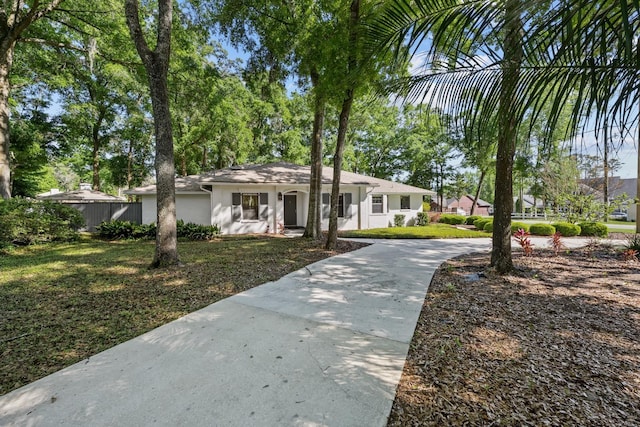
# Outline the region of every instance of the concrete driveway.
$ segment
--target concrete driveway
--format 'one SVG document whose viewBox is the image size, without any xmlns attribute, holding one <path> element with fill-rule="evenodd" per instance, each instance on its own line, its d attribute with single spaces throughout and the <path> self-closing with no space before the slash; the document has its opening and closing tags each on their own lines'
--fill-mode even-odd
<svg viewBox="0 0 640 427">
<path fill-rule="evenodd" d="M 321 426 L 385 426 L 414 330 L 433 272 L 444 260 L 464 253 L 490 250 L 490 239 L 449 240 L 381 241 L 360 250 L 321 261 L 284 277 L 214 304 L 12 392 L 0 397 L 0 425 L 5 426 Z"/>
</svg>

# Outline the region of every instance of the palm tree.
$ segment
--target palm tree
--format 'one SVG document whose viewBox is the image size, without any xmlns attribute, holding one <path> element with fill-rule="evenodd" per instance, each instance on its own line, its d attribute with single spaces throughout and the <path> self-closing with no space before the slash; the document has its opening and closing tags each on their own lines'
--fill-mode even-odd
<svg viewBox="0 0 640 427">
<path fill-rule="evenodd" d="M 382 45 L 395 51 L 398 58 L 405 60 L 426 48 L 426 71 L 398 81 L 390 88 L 411 100 L 419 99 L 434 106 L 447 109 L 449 113 L 463 121 L 461 125 L 472 129 L 472 134 L 483 134 L 483 130 L 496 126 L 498 137 L 496 165 L 495 213 L 491 264 L 501 273 L 512 269 L 510 233 L 510 217 L 512 209 L 512 173 L 519 128 L 523 125 L 525 116 L 536 118 L 544 109 L 548 112 L 545 134 L 550 137 L 565 107 L 572 104 L 570 133 L 574 134 L 589 125 L 601 130 L 605 124 L 630 132 L 638 122 L 637 97 L 640 79 L 640 59 L 637 36 L 640 23 L 640 7 L 636 1 L 631 5 L 625 0 L 608 0 L 597 2 L 582 0 L 566 0 L 562 2 L 509 0 L 496 1 L 478 0 L 392 0 L 371 29 L 372 44 Z M 566 102 L 575 96 L 573 104 Z M 471 115 L 462 113 L 473 110 Z"/>
</svg>

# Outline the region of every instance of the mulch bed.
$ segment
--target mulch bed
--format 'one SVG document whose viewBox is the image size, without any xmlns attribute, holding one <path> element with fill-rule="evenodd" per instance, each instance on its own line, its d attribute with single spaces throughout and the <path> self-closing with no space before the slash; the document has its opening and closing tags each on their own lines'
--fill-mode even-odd
<svg viewBox="0 0 640 427">
<path fill-rule="evenodd" d="M 514 252 L 515 274 L 501 277 L 487 267 L 490 261 L 488 254 L 465 255 L 443 264 L 435 274 L 420 317 L 389 420 L 388 426 L 500 425 L 640 426 L 640 261 L 622 261 L 619 252 L 609 247 L 592 244 L 585 248 L 554 256 L 553 252 L 537 250 L 531 258 Z"/>
</svg>

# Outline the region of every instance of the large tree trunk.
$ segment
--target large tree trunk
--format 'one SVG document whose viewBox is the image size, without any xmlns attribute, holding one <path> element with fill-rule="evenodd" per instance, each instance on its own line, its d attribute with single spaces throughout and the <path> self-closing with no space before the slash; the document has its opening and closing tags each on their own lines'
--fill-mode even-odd
<svg viewBox="0 0 640 427">
<path fill-rule="evenodd" d="M 349 31 L 349 51 L 347 75 L 348 85 L 342 105 L 339 121 L 339 125 L 334 158 L 330 213 L 330 218 L 326 246 L 326 250 L 332 250 L 336 248 L 337 242 L 338 218 L 338 206 L 343 155 L 350 114 L 354 100 L 355 88 L 355 80 L 353 76 L 357 66 L 357 51 L 358 33 L 357 29 L 359 18 L 360 4 L 360 0 L 352 0 L 350 8 Z M 346 212 L 347 208 L 343 203 L 343 208 Z"/>
<path fill-rule="evenodd" d="M 313 131 L 311 145 L 311 169 L 309 199 L 307 222 L 303 236 L 305 237 L 319 240 L 322 236 L 321 227 L 322 165 L 322 135 L 324 123 L 325 105 L 324 97 L 319 88 L 319 74 L 315 69 L 310 73 L 312 84 L 315 90 L 315 102 Z"/>
<path fill-rule="evenodd" d="M 9 107 L 10 85 L 9 79 L 12 66 L 15 43 L 6 41 L 0 44 L 0 197 L 8 200 L 11 196 L 11 186 L 9 126 L 10 114 Z"/>
<path fill-rule="evenodd" d="M 521 24 L 519 19 L 509 19 L 518 17 L 519 0 L 506 0 L 505 11 L 509 23 L 505 29 L 504 50 L 504 62 L 502 68 L 501 96 L 498 112 L 499 121 L 498 126 L 498 140 L 496 166 L 494 227 L 492 241 L 491 265 L 495 267 L 497 272 L 504 274 L 511 271 L 513 267 L 511 249 L 511 214 L 513 207 L 513 171 L 517 134 L 517 118 L 512 106 L 517 105 L 515 101 L 520 72 L 523 50 L 521 43 Z"/>
<path fill-rule="evenodd" d="M 157 42 L 155 51 L 151 51 L 147 45 L 139 21 L 138 0 L 125 0 L 125 11 L 127 22 L 133 40 L 145 67 L 148 77 L 153 110 L 156 144 L 156 155 L 155 162 L 157 197 L 157 226 L 155 255 L 151 266 L 158 267 L 179 264 L 177 245 L 176 215 L 175 196 L 175 171 L 171 116 L 169 106 L 169 95 L 167 81 L 170 54 L 172 15 L 172 0 L 158 0 L 158 7 Z"/>
<path fill-rule="evenodd" d="M 100 182 L 100 148 L 101 143 L 100 138 L 100 130 L 106 111 L 101 108 L 99 116 L 93 126 L 92 133 L 92 142 L 93 146 L 92 157 L 92 169 L 93 173 L 92 180 L 92 189 L 98 191 L 101 189 Z"/>
</svg>

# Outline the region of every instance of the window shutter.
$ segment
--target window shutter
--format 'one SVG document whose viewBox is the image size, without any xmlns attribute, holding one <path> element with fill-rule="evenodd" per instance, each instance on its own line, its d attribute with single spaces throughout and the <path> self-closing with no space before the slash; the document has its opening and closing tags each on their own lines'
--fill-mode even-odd
<svg viewBox="0 0 640 427">
<path fill-rule="evenodd" d="M 241 193 L 232 193 L 232 205 L 231 209 L 232 213 L 232 220 L 233 222 L 237 222 L 241 221 L 242 217 L 242 198 Z"/>
<path fill-rule="evenodd" d="M 328 193 L 322 193 L 322 217 L 325 218 L 329 218 L 330 214 L 330 194 Z"/>
<path fill-rule="evenodd" d="M 345 218 L 350 219 L 352 216 L 352 193 L 344 193 L 344 197 L 343 200 L 344 202 Z"/>
<path fill-rule="evenodd" d="M 259 196 L 259 211 L 260 219 L 263 220 L 268 220 L 268 193 L 260 193 Z"/>
</svg>

